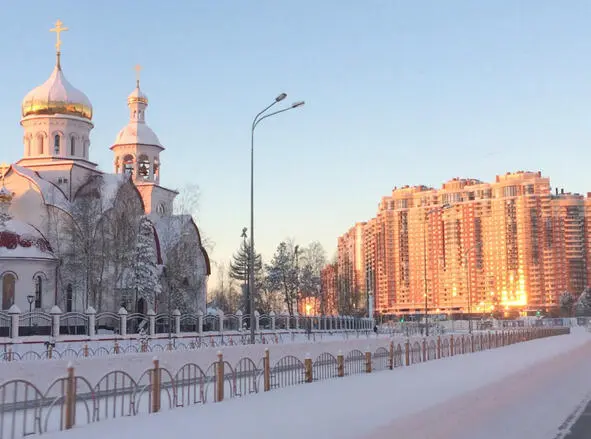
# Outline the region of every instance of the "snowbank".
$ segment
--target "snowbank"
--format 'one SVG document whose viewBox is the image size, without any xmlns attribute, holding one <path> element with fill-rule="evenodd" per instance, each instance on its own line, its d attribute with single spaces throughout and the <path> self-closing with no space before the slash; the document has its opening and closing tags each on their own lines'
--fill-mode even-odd
<svg viewBox="0 0 591 439">
<path fill-rule="evenodd" d="M 584 369 L 591 359 L 591 337 L 584 330 L 575 330 L 571 335 L 547 338 L 467 355 L 456 356 L 412 366 L 368 375 L 360 375 L 306 384 L 215 404 L 178 409 L 169 412 L 107 421 L 61 433 L 44 435 L 45 438 L 82 439 L 101 439 L 107 437 L 140 437 L 147 439 L 187 435 L 187 428 L 193 427 L 200 436 L 228 437 L 300 439 L 304 437 L 333 438 L 363 438 L 399 419 L 416 414 L 495 383 L 501 384 L 503 380 L 518 372 L 529 374 L 549 360 L 573 363 Z M 545 404 L 552 401 L 556 381 L 567 368 L 559 368 L 553 380 L 543 381 L 546 399 L 529 401 L 533 404 Z M 542 435 L 514 436 L 509 430 L 499 437 L 511 439 L 526 437 L 546 438 Z M 471 429 L 472 418 L 466 417 L 462 419 L 465 434 L 474 433 Z M 563 416 L 562 412 L 540 423 L 546 430 L 548 423 L 556 424 L 556 417 Z M 391 437 L 395 430 L 387 429 L 375 437 Z M 590 388 L 589 380 L 578 381 L 578 387 Z M 441 418 L 435 420 L 433 431 L 437 431 L 437 421 L 442 422 L 446 413 L 443 409 Z M 575 406 L 579 401 L 570 400 L 563 411 Z M 530 410 L 529 405 L 521 400 L 521 411 Z M 512 416 L 510 425 L 516 425 L 516 420 L 510 411 L 505 415 Z M 403 437 L 421 438 L 430 437 L 412 434 Z M 578 399 L 584 389 L 580 389 L 572 397 Z M 502 424 L 504 419 L 491 419 L 491 426 L 495 421 Z M 476 434 L 469 434 L 472 439 L 484 439 Z M 511 397 L 510 393 L 505 392 L 504 397 Z M 496 405 L 503 406 L 503 401 Z"/>
</svg>

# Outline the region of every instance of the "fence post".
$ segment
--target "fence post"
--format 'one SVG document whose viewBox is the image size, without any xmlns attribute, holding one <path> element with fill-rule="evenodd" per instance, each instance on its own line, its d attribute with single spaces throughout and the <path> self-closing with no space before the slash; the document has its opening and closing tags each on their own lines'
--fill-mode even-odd
<svg viewBox="0 0 591 439">
<path fill-rule="evenodd" d="M 258 332 L 260 329 L 260 314 L 259 312 L 255 310 L 254 314 L 255 320 L 255 330 Z"/>
<path fill-rule="evenodd" d="M 60 333 L 60 316 L 62 312 L 58 306 L 54 305 L 51 309 L 50 312 L 52 319 L 52 334 L 54 338 L 58 337 Z"/>
<path fill-rule="evenodd" d="M 392 370 L 393 370 L 394 366 L 394 342 L 392 341 L 390 341 L 389 348 L 389 369 Z"/>
<path fill-rule="evenodd" d="M 123 307 L 121 307 L 118 312 L 120 319 L 120 335 L 122 336 L 126 336 L 127 334 L 127 317 L 128 313 L 126 309 Z"/>
<path fill-rule="evenodd" d="M 89 350 L 88 349 L 88 344 L 85 344 L 83 349 L 83 353 L 84 357 L 88 357 Z"/>
<path fill-rule="evenodd" d="M 276 328 L 276 315 L 274 311 L 271 311 L 269 314 L 271 322 L 271 329 L 273 332 Z"/>
<path fill-rule="evenodd" d="M 9 347 L 7 353 L 7 358 L 8 362 L 11 362 L 12 360 L 13 355 L 12 354 L 12 349 L 13 348 Z"/>
<path fill-rule="evenodd" d="M 371 373 L 372 371 L 372 364 L 371 353 L 368 347 L 368 349 L 365 353 L 366 372 L 367 373 Z"/>
<path fill-rule="evenodd" d="M 75 412 L 76 390 L 74 368 L 71 362 L 67 365 L 67 374 L 65 390 L 65 429 L 71 429 L 75 424 Z"/>
<path fill-rule="evenodd" d="M 96 310 L 91 306 L 89 306 L 86 311 L 86 312 L 88 319 L 88 337 L 92 339 L 96 334 Z"/>
<path fill-rule="evenodd" d="M 471 353 L 474 353 L 475 344 L 474 339 L 474 334 L 471 334 Z"/>
<path fill-rule="evenodd" d="M 53 345 L 54 344 L 50 343 L 47 348 L 47 355 L 48 359 L 52 359 Z"/>
<path fill-rule="evenodd" d="M 180 321 L 181 317 L 181 313 L 178 309 L 174 309 L 172 314 L 174 318 L 175 329 L 175 333 L 178 334 L 182 333 L 181 332 L 181 323 Z"/>
<path fill-rule="evenodd" d="M 263 363 L 264 369 L 264 390 L 265 392 L 270 391 L 270 353 L 268 347 L 265 351 L 264 359 Z"/>
<path fill-rule="evenodd" d="M 200 309 L 197 314 L 198 318 L 198 322 L 197 329 L 198 334 L 201 335 L 203 334 L 203 323 L 204 315 L 202 311 Z"/>
<path fill-rule="evenodd" d="M 153 360 L 152 379 L 152 390 L 151 388 L 152 396 L 152 403 L 151 412 L 155 413 L 160 411 L 161 395 L 161 375 L 158 358 L 154 356 Z"/>
<path fill-rule="evenodd" d="M 156 332 L 156 321 L 155 323 L 156 314 L 154 310 L 153 309 L 149 309 L 146 314 L 147 314 L 148 320 L 148 326 L 149 326 L 148 330 L 148 334 L 152 336 L 154 336 Z"/>
<path fill-rule="evenodd" d="M 339 349 L 337 356 L 337 373 L 338 377 L 344 377 L 344 357 L 343 353 Z"/>
<path fill-rule="evenodd" d="M 224 398 L 224 363 L 222 351 L 218 351 L 217 356 L 218 357 L 216 371 L 216 392 L 217 390 L 216 398 L 216 402 L 221 402 Z"/>
<path fill-rule="evenodd" d="M 311 356 L 308 352 L 305 357 L 304 363 L 305 371 L 305 382 L 309 383 L 313 382 L 313 371 L 312 360 Z"/>
<path fill-rule="evenodd" d="M 19 317 L 21 312 L 19 308 L 14 304 L 9 308 L 8 312 L 11 317 L 11 338 L 15 339 L 18 338 L 19 334 Z"/>
<path fill-rule="evenodd" d="M 422 345 L 423 357 L 423 362 L 426 362 L 427 360 L 427 345 L 426 338 L 424 338 L 423 341 Z"/>
<path fill-rule="evenodd" d="M 450 356 L 454 356 L 454 338 L 453 333 L 450 337 Z"/>
<path fill-rule="evenodd" d="M 410 343 L 408 339 L 405 343 L 405 360 L 406 366 L 409 366 L 410 364 Z"/>
<path fill-rule="evenodd" d="M 437 359 L 441 359 L 441 336 L 438 336 L 437 339 L 437 350 L 436 357 Z"/>
<path fill-rule="evenodd" d="M 222 310 L 218 310 L 219 331 L 221 333 L 225 332 L 224 331 L 224 313 Z"/>
<path fill-rule="evenodd" d="M 296 312 L 294 312 L 295 322 L 295 328 L 293 329 L 298 330 L 299 330 L 299 314 Z"/>
<path fill-rule="evenodd" d="M 114 352 L 115 354 L 119 354 L 119 344 L 117 340 L 115 340 L 114 345 Z"/>
</svg>

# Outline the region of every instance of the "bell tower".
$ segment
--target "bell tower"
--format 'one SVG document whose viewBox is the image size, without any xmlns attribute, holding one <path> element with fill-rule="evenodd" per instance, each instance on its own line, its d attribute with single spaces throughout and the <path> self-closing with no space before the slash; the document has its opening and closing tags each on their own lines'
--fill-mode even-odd
<svg viewBox="0 0 591 439">
<path fill-rule="evenodd" d="M 136 87 L 128 97 L 127 102 L 129 110 L 129 122 L 118 134 L 115 142 L 111 148 L 114 154 L 114 172 L 118 174 L 127 174 L 137 187 L 142 196 L 147 214 L 168 215 L 172 213 L 172 203 L 178 192 L 160 186 L 160 153 L 165 150 L 154 131 L 146 123 L 146 110 L 148 106 L 148 97 L 140 90 L 140 76 L 141 66 L 135 66 L 136 74 Z"/>
</svg>

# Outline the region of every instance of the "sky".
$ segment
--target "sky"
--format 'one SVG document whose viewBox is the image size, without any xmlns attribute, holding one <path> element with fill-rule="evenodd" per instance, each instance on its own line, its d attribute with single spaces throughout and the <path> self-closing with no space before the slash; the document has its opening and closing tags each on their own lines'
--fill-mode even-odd
<svg viewBox="0 0 591 439">
<path fill-rule="evenodd" d="M 126 98 L 135 86 L 135 64 L 142 64 L 141 85 L 150 102 L 145 119 L 167 149 L 161 155 L 161 184 L 175 189 L 198 184 L 200 193 L 198 227 L 214 244 L 211 254 L 215 280 L 218 264 L 227 263 L 240 244 L 242 228 L 250 225 L 250 127 L 253 117 L 280 93 L 287 93 L 286 105 L 304 99 L 307 105 L 263 121 L 255 134 L 255 246 L 268 261 L 280 241 L 290 237 L 302 246 L 318 240 L 333 257 L 338 237 L 356 222 L 374 217 L 379 201 L 396 186 L 424 184 L 435 187 L 456 176 L 490 181 L 508 171 L 539 170 L 551 179 L 552 186 L 579 193 L 590 191 L 589 171 L 591 136 L 591 1 L 514 0 L 390 1 L 311 0 L 121 1 L 104 0 L 97 2 L 32 0 L 4 5 L 0 30 L 0 118 L 3 128 L 0 161 L 15 162 L 23 155 L 20 103 L 27 92 L 47 79 L 55 63 L 55 35 L 48 31 L 59 18 L 70 30 L 62 35 L 62 66 L 68 81 L 88 95 L 94 107 L 90 157 L 108 172 L 114 168 L 111 147 L 119 130 L 128 122 Z"/>
</svg>

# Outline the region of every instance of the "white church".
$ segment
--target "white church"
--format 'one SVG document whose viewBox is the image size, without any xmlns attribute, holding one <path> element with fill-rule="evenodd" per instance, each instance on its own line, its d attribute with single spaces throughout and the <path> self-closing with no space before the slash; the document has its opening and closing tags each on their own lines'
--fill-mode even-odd
<svg viewBox="0 0 591 439">
<path fill-rule="evenodd" d="M 187 312 L 205 311 L 207 279 L 210 273 L 209 260 L 197 227 L 191 215 L 173 215 L 173 202 L 178 193 L 160 185 L 161 155 L 165 148 L 146 122 L 147 97 L 140 88 L 139 77 L 136 87 L 128 97 L 129 121 L 120 131 L 111 147 L 114 157 L 114 174 L 105 173 L 91 160 L 90 153 L 93 108 L 87 96 L 67 82 L 61 65 L 60 32 L 67 30 L 59 20 L 53 30 L 57 35 L 57 60 L 52 73 L 44 83 L 30 91 L 22 100 L 23 157 L 15 163 L 0 165 L 0 284 L 3 312 L 15 305 L 21 310 L 37 309 L 48 311 L 56 304 L 63 312 L 84 311 L 91 306 L 98 311 L 117 311 L 122 305 L 130 312 L 145 313 L 149 308 L 161 313 L 171 307 Z"/>
</svg>

